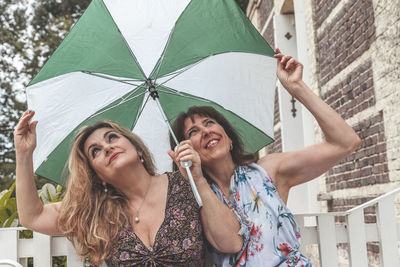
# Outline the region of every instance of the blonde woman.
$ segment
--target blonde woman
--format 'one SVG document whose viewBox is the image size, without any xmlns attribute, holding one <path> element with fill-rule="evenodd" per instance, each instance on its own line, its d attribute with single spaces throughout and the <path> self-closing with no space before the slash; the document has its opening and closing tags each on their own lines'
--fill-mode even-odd
<svg viewBox="0 0 400 267">
<path fill-rule="evenodd" d="M 37 121 L 29 122 L 34 116 L 34 111 L 26 111 L 21 118 L 14 132 L 16 154 L 17 198 L 20 223 L 29 229 L 49 235 L 66 236 L 74 245 L 78 254 L 83 257 L 89 255 L 92 264 L 98 265 L 105 261 L 110 266 L 204 266 L 204 248 L 203 231 L 209 242 L 221 251 L 233 254 L 242 248 L 243 240 L 237 233 L 240 227 L 234 214 L 219 201 L 208 185 L 200 170 L 193 169 L 194 178 L 204 203 L 203 208 L 199 209 L 187 181 L 179 172 L 160 174 L 155 174 L 154 165 L 148 150 L 139 138 L 128 130 L 113 122 L 103 121 L 81 129 L 74 139 L 69 160 L 69 176 L 65 195 L 62 202 L 42 206 L 35 189 L 32 158 L 36 143 L 36 130 Z"/>
</svg>

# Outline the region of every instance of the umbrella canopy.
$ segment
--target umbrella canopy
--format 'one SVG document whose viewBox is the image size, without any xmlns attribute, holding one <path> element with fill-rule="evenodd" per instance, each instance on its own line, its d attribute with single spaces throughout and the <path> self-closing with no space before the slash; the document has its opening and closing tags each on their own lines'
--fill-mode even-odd
<svg viewBox="0 0 400 267">
<path fill-rule="evenodd" d="M 171 122 L 181 112 L 194 105 L 209 105 L 214 107 L 228 118 L 243 139 L 246 151 L 255 152 L 273 140 L 273 109 L 276 63 L 273 57 L 274 53 L 233 0 L 93 0 L 85 12 L 37 75 L 26 87 L 28 107 L 36 111 L 35 119 L 39 121 L 37 128 L 37 147 L 34 153 L 34 169 L 37 174 L 62 184 L 72 139 L 79 128 L 104 119 L 115 121 L 132 130 L 142 138 L 154 156 L 158 172 L 171 169 L 171 162 L 167 153 L 169 148 L 168 129 L 149 92 L 150 87 L 156 88 L 160 103 L 167 117 Z"/>
</svg>

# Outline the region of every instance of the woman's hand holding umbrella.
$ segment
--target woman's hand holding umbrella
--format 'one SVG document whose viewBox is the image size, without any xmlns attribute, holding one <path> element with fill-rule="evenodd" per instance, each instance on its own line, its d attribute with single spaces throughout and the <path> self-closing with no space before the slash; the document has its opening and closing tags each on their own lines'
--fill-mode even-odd
<svg viewBox="0 0 400 267">
<path fill-rule="evenodd" d="M 288 197 L 289 189 L 294 186 L 304 183 L 324 173 L 345 157 L 354 151 L 361 144 L 361 140 L 354 131 L 341 117 L 341 116 L 328 105 L 318 96 L 303 82 L 302 77 L 303 68 L 302 64 L 290 56 L 285 55 L 277 48 L 274 56 L 277 60 L 277 75 L 281 83 L 290 94 L 300 102 L 311 112 L 323 132 L 325 139 L 323 142 L 294 151 L 270 154 L 258 161 L 258 164 L 264 168 L 271 176 L 275 183 L 280 196 L 286 202 Z"/>
<path fill-rule="evenodd" d="M 181 166 L 180 162 L 184 162 L 191 161 L 193 166 L 190 167 L 194 180 L 196 184 L 202 180 L 206 182 L 202 172 L 201 166 L 201 162 L 200 158 L 198 154 L 194 149 L 192 145 L 190 140 L 187 140 L 180 142 L 180 143 L 175 152 L 171 150 L 168 152 L 170 156 L 175 163 L 178 167 L 183 176 L 188 179 L 187 173 L 183 167 Z"/>
<path fill-rule="evenodd" d="M 277 60 L 277 76 L 283 86 L 287 89 L 290 94 L 294 96 L 296 88 L 300 87 L 303 82 L 302 79 L 303 69 L 303 65 L 291 56 L 282 54 L 278 47 L 275 50 L 276 54 L 274 56 Z"/>
<path fill-rule="evenodd" d="M 192 166 L 190 167 L 193 177 L 202 200 L 203 200 L 203 205 L 200 214 L 203 227 L 207 238 L 214 248 L 225 253 L 237 253 L 242 248 L 243 242 L 242 237 L 237 234 L 241 228 L 235 214 L 226 206 L 220 201 L 209 185 L 202 172 L 200 156 L 193 147 L 190 140 L 185 140 L 179 143 L 179 146 L 174 153 L 171 149 L 168 153 L 169 155 L 178 167 L 183 176 L 188 179 L 186 170 L 181 166 L 180 162 L 192 161 Z M 231 248 L 229 250 L 223 249 L 229 247 Z M 231 238 L 226 238 L 228 236 Z"/>
</svg>

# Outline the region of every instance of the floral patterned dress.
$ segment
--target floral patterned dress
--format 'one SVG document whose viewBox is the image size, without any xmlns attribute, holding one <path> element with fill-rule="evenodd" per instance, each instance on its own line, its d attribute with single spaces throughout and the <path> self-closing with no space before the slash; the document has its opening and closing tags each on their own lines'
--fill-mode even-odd
<svg viewBox="0 0 400 267">
<path fill-rule="evenodd" d="M 130 227 L 121 232 L 113 249 L 112 256 L 106 262 L 109 267 L 114 266 L 144 266 L 148 267 L 157 266 L 204 266 L 204 257 L 203 234 L 200 219 L 200 210 L 188 183 L 178 171 L 173 173 L 167 173 L 168 179 L 168 194 L 164 220 L 156 235 L 154 244 L 152 248 L 147 248 Z"/>
<path fill-rule="evenodd" d="M 300 242 L 300 236 L 299 229 L 291 213 L 279 195 L 272 180 L 263 168 L 256 164 L 252 164 L 245 166 L 237 166 L 231 179 L 230 190 L 230 200 L 226 199 L 218 187 L 212 183 L 212 188 L 219 198 L 227 205 L 234 210 L 238 217 L 242 227 L 241 231 L 245 241 L 242 251 L 238 254 L 233 255 L 220 253 L 211 248 L 211 256 L 215 266 L 257 266 L 277 266 L 300 267 L 310 267 L 311 264 L 308 259 L 299 252 Z"/>
</svg>

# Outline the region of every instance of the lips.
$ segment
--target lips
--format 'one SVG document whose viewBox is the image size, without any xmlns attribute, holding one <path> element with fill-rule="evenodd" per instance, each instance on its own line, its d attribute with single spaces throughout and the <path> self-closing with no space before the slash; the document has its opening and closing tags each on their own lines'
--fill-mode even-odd
<svg viewBox="0 0 400 267">
<path fill-rule="evenodd" d="M 219 139 L 210 139 L 207 143 L 205 147 L 205 148 L 209 149 L 214 147 L 219 143 Z"/>
<path fill-rule="evenodd" d="M 109 163 L 111 163 L 114 159 L 118 157 L 120 153 L 118 152 L 113 154 L 112 154 L 110 158 Z"/>
</svg>

